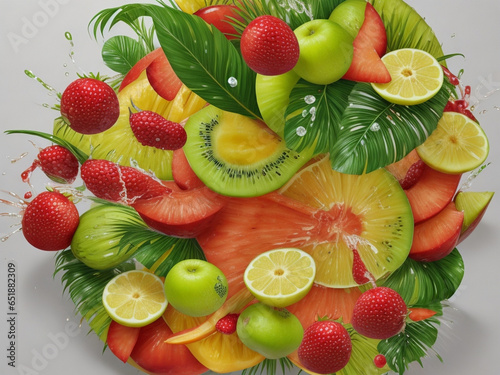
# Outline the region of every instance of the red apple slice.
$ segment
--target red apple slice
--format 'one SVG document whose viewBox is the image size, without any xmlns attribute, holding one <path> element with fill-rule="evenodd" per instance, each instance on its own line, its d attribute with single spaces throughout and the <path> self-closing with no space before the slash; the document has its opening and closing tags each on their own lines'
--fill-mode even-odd
<svg viewBox="0 0 500 375">
<path fill-rule="evenodd" d="M 173 178 L 175 182 L 180 188 L 184 190 L 188 190 L 204 186 L 203 182 L 202 182 L 194 172 L 189 164 L 189 163 L 182 148 L 177 150 L 173 151 L 172 164 L 172 172 Z"/>
<path fill-rule="evenodd" d="M 411 206 L 413 212 L 415 224 L 419 223 L 432 217 L 438 213 L 451 202 L 460 182 L 461 175 L 446 174 L 435 170 L 428 166 L 425 166 L 420 179 L 410 188 L 405 191 Z"/>
<path fill-rule="evenodd" d="M 463 222 L 464 216 L 463 212 L 457 210 L 454 203 L 450 202 L 444 209 L 435 216 L 415 226 L 413 243 L 410 252 L 409 257 L 414 260 L 426 262 L 435 261 L 443 258 L 453 251 L 458 242 Z"/>
<path fill-rule="evenodd" d="M 464 220 L 460 237 L 458 243 L 460 243 L 468 237 L 475 229 L 483 217 L 495 192 L 459 192 L 454 199 L 457 209 L 464 212 Z"/>
<path fill-rule="evenodd" d="M 212 6 L 204 7 L 195 12 L 194 15 L 196 15 L 203 19 L 207 23 L 212 25 L 215 27 L 225 35 L 227 39 L 235 39 L 235 35 L 234 37 L 233 34 L 238 34 L 234 27 L 231 23 L 233 18 L 243 22 L 243 18 L 237 13 L 238 7 L 231 5 L 214 5 Z"/>
<path fill-rule="evenodd" d="M 169 101 L 173 100 L 179 91 L 182 85 L 182 81 L 178 78 L 164 53 L 161 53 L 157 58 L 153 60 L 146 70 L 147 77 L 150 84 L 158 95 Z"/>
<path fill-rule="evenodd" d="M 150 199 L 137 200 L 132 205 L 149 227 L 171 236 L 185 238 L 194 238 L 200 234 L 209 227 L 211 221 L 216 214 L 224 205 L 224 198 L 205 187 L 189 190 L 172 191 L 171 193 Z"/>
<path fill-rule="evenodd" d="M 108 346 L 112 353 L 119 358 L 122 362 L 126 363 L 129 359 L 130 355 L 134 348 L 139 336 L 140 327 L 128 327 L 120 324 L 112 320 L 108 330 L 106 342 Z"/>
<path fill-rule="evenodd" d="M 162 48 L 158 48 L 151 52 L 137 62 L 125 76 L 119 88 L 119 91 L 123 90 L 126 86 L 137 79 L 140 75 L 157 57 L 163 54 Z"/>
</svg>

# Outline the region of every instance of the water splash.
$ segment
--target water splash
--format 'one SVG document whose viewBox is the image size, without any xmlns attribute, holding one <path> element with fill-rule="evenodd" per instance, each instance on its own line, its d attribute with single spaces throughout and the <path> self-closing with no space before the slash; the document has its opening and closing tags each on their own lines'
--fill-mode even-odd
<svg viewBox="0 0 500 375">
<path fill-rule="evenodd" d="M 305 3 L 299 0 L 280 0 L 276 2 L 280 7 L 284 8 L 287 12 L 293 11 L 300 14 L 305 14 L 312 20 L 314 19 L 311 4 L 306 5 Z"/>
<path fill-rule="evenodd" d="M 53 94 L 57 95 L 58 92 L 51 86 L 45 82 L 41 78 L 37 76 L 30 70 L 26 69 L 24 72 L 29 78 L 33 79 L 39 83 L 46 89 L 49 91 L 49 94 Z"/>
<path fill-rule="evenodd" d="M 300 137 L 302 137 L 306 135 L 307 131 L 307 129 L 302 126 L 298 126 L 296 130 L 296 134 Z"/>
<path fill-rule="evenodd" d="M 374 132 L 376 132 L 380 130 L 381 128 L 379 123 L 376 122 L 374 123 L 370 126 L 370 130 Z"/>
<path fill-rule="evenodd" d="M 236 78 L 234 77 L 230 77 L 228 80 L 228 82 L 229 86 L 234 88 L 235 87 L 238 85 L 238 82 Z"/>
</svg>

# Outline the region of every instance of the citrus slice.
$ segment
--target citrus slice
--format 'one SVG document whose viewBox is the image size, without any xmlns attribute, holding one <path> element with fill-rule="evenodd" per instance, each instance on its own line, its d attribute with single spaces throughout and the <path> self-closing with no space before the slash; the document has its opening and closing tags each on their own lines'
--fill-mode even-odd
<svg viewBox="0 0 500 375">
<path fill-rule="evenodd" d="M 381 84 L 379 83 L 371 83 L 374 90 L 383 98 L 392 103 L 403 105 L 414 105 L 422 103 L 432 98 L 440 89 L 443 83 L 443 69 L 437 60 L 430 54 L 422 50 L 407 48 L 393 51 L 388 53 L 381 58 L 386 66 L 392 78 L 390 82 Z"/>
<path fill-rule="evenodd" d="M 454 112 L 445 112 L 439 122 L 437 127 L 424 143 L 417 148 L 417 152 L 420 157 L 426 164 L 435 169 L 444 173 L 453 174 L 460 174 L 474 169 L 480 166 L 487 158 L 489 151 L 489 142 L 485 133 L 478 123 L 472 120 L 468 117 L 462 114 Z"/>
<path fill-rule="evenodd" d="M 104 290 L 102 299 L 104 307 L 112 319 L 123 325 L 133 327 L 141 327 L 150 324 L 160 317 L 164 312 L 167 306 L 167 302 L 164 291 L 164 286 L 162 280 L 157 276 L 146 271 L 132 270 L 120 274 L 109 281 Z"/>
<path fill-rule="evenodd" d="M 268 251 L 257 256 L 252 260 L 246 269 L 244 275 L 244 281 L 247 287 L 254 296 L 260 301 L 271 306 L 280 307 L 285 307 L 297 302 L 305 296 L 311 288 L 313 283 L 316 272 L 316 268 L 314 260 L 309 254 L 299 249 L 291 248 L 282 248 Z"/>
</svg>

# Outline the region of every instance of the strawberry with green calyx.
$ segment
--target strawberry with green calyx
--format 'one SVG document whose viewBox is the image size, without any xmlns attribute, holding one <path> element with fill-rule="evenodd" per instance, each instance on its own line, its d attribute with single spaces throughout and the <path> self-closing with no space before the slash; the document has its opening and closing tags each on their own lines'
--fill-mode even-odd
<svg viewBox="0 0 500 375">
<path fill-rule="evenodd" d="M 356 302 L 353 311 L 352 326 L 360 334 L 373 339 L 387 339 L 403 331 L 405 327 L 407 312 L 407 308 L 406 304 L 400 295 L 393 289 L 386 287 L 375 287 L 368 290 L 361 295 Z"/>
<path fill-rule="evenodd" d="M 62 116 L 66 123 L 75 131 L 82 134 L 95 134 L 100 133 L 108 129 L 116 123 L 120 113 L 119 102 L 116 94 L 112 87 L 97 77 L 95 78 L 80 78 L 72 82 L 64 91 L 61 97 L 60 110 Z"/>
<path fill-rule="evenodd" d="M 74 203 L 67 196 L 55 191 L 48 191 L 38 194 L 32 201 L 28 203 L 22 214 L 22 231 L 27 241 L 33 246 L 41 250 L 52 251 L 62 250 L 68 247 L 71 243 L 72 238 L 79 224 L 79 213 Z"/>
<path fill-rule="evenodd" d="M 141 198 L 145 199 L 159 196 L 170 193 L 171 189 L 164 185 L 157 179 L 133 167 L 121 166 L 111 161 L 99 159 L 88 159 L 80 168 L 81 177 L 87 187 L 96 197 L 116 202 L 132 203 L 136 199 Z"/>
<path fill-rule="evenodd" d="M 270 15 L 264 15 L 256 18 L 246 27 L 242 34 L 240 47 L 243 58 L 249 67 L 256 72 L 263 75 L 276 75 L 283 74 L 291 70 L 297 63 L 299 56 L 299 46 L 297 38 L 292 30 L 285 22 L 278 18 Z"/>
<path fill-rule="evenodd" d="M 345 367 L 349 361 L 352 349 L 352 342 L 348 331 L 341 323 L 329 320 L 319 320 L 312 324 L 305 330 L 303 339 L 298 349 L 298 356 L 302 364 L 306 369 L 319 374 L 330 374 L 339 371 Z"/>
<path fill-rule="evenodd" d="M 129 123 L 134 134 L 138 141 L 143 145 L 153 147 L 164 150 L 176 150 L 182 148 L 186 142 L 187 138 L 186 132 L 181 124 L 167 120 L 156 112 L 145 110 L 134 113 L 130 109 Z"/>
<path fill-rule="evenodd" d="M 24 171 L 21 175 L 23 181 L 28 183 L 31 174 L 36 168 L 40 167 L 42 170 L 49 178 L 58 183 L 66 184 L 70 184 L 75 181 L 79 171 L 79 163 L 76 157 L 67 149 L 58 145 L 53 145 L 41 149 L 36 158 L 30 167 Z"/>
</svg>

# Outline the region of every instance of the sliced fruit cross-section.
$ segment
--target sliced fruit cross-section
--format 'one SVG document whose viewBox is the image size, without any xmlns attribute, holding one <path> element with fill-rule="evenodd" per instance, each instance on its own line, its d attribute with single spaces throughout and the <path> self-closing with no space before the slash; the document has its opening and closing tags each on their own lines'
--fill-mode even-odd
<svg viewBox="0 0 500 375">
<path fill-rule="evenodd" d="M 167 307 L 167 301 L 164 292 L 163 283 L 159 277 L 146 271 L 132 270 L 118 275 L 109 282 L 104 289 L 102 298 L 104 307 L 112 319 L 123 325 L 133 327 L 141 327 L 147 325 L 160 317 Z"/>
</svg>

